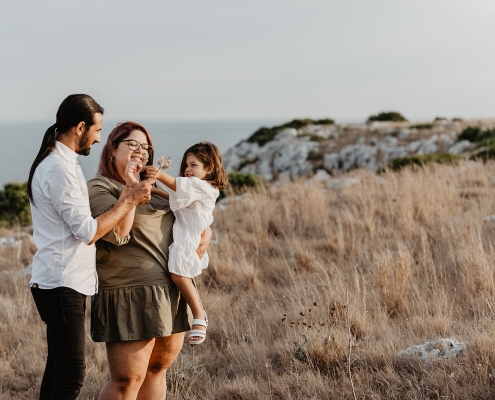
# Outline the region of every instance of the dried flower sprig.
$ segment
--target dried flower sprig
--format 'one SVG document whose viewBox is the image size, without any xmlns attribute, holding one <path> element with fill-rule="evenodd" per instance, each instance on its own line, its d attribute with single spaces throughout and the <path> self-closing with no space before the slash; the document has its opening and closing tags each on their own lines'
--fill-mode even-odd
<svg viewBox="0 0 495 400">
<path fill-rule="evenodd" d="M 158 165 L 161 169 L 165 170 L 170 168 L 170 165 L 172 161 L 170 156 L 162 156 L 157 162 Z"/>
</svg>

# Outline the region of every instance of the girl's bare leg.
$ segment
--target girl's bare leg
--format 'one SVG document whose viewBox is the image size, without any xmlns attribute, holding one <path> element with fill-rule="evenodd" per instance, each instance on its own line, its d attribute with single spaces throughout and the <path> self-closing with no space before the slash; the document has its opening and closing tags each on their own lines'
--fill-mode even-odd
<svg viewBox="0 0 495 400">
<path fill-rule="evenodd" d="M 172 279 L 177 286 L 190 308 L 193 315 L 194 319 L 205 319 L 205 313 L 203 308 L 197 291 L 195 286 L 190 278 L 184 277 L 171 273 Z M 201 325 L 193 325 L 192 329 L 206 330 L 204 329 L 206 328 Z M 201 338 L 192 336 L 191 340 L 198 340 Z"/>
</svg>

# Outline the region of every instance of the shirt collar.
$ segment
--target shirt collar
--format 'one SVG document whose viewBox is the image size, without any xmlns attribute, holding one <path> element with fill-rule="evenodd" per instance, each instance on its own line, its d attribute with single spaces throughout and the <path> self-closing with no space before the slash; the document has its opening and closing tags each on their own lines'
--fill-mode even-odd
<svg viewBox="0 0 495 400">
<path fill-rule="evenodd" d="M 68 161 L 76 165 L 78 164 L 78 154 L 71 149 L 65 145 L 58 141 L 55 141 L 55 143 L 56 149 L 61 156 Z"/>
</svg>

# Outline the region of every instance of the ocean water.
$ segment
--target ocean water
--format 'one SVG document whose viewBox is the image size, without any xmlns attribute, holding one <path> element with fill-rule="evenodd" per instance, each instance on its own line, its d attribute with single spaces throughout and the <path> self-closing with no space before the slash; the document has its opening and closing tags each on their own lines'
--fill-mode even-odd
<svg viewBox="0 0 495 400">
<path fill-rule="evenodd" d="M 169 173 L 177 175 L 180 162 L 184 152 L 188 147 L 200 141 L 206 140 L 215 143 L 219 148 L 223 152 L 249 136 L 261 126 L 271 126 L 286 122 L 281 120 L 230 120 L 210 121 L 140 121 L 148 130 L 152 137 L 155 150 L 155 160 L 167 154 L 172 157 L 172 164 Z M 12 122 L 0 121 L 0 147 L 2 154 L 0 161 L 0 189 L 6 183 L 27 181 L 31 165 L 39 150 L 43 136 L 46 130 L 53 122 L 47 121 L 18 121 Z M 79 156 L 79 162 L 87 180 L 95 176 L 102 148 L 110 132 L 118 122 L 105 120 L 101 136 L 101 143 L 93 145 L 90 156 Z"/>
</svg>

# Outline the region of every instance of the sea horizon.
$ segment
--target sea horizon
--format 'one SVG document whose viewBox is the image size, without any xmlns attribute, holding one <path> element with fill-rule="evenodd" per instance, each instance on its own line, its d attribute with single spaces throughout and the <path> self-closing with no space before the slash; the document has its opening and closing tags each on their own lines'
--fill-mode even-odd
<svg viewBox="0 0 495 400">
<path fill-rule="evenodd" d="M 215 120 L 143 120 L 138 121 L 147 128 L 152 138 L 155 151 L 155 159 L 167 154 L 172 157 L 171 174 L 176 175 L 184 151 L 190 146 L 200 141 L 206 140 L 215 143 L 223 153 L 239 142 L 247 138 L 262 126 L 272 126 L 286 122 L 288 120 L 276 119 L 237 119 Z M 0 120 L 0 139 L 4 149 L 4 153 L 0 163 L 0 186 L 13 182 L 27 182 L 30 168 L 39 150 L 44 133 L 54 121 L 46 120 Z M 87 180 L 95 176 L 102 148 L 110 132 L 117 124 L 126 120 L 105 119 L 101 135 L 101 143 L 93 145 L 89 156 L 79 156 L 79 162 Z"/>
</svg>

